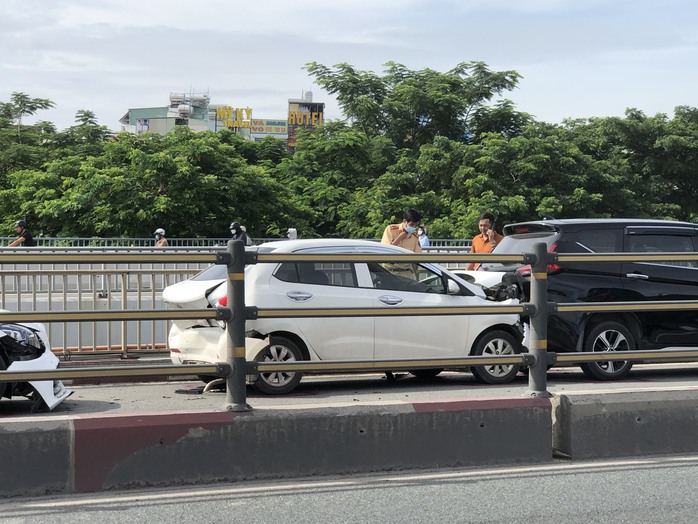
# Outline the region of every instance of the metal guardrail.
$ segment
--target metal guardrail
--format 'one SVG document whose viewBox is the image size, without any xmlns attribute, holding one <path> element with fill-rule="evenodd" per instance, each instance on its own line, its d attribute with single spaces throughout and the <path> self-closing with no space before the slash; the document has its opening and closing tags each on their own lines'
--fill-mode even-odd
<svg viewBox="0 0 698 524">
<path fill-rule="evenodd" d="M 281 362 L 248 362 L 246 368 L 248 375 L 260 372 L 275 372 L 282 371 L 293 372 L 338 373 L 350 371 L 354 372 L 365 371 L 409 371 L 417 369 L 424 369 L 461 368 L 478 365 L 513 365 L 526 366 L 534 364 L 534 357 L 526 352 L 518 355 L 507 356 L 503 355 L 495 356 L 472 356 L 456 358 L 426 359 L 408 359 L 364 360 L 303 361 Z"/>
<path fill-rule="evenodd" d="M 367 255 L 278 255 L 247 252 L 241 241 L 229 241 L 226 252 L 215 253 L 215 263 L 228 265 L 228 304 L 234 304 L 234 310 L 227 309 L 146 311 L 140 310 L 101 312 L 47 313 L 4 313 L 1 318 L 11 321 L 82 321 L 94 318 L 124 319 L 137 317 L 154 318 L 213 318 L 226 321 L 228 334 L 227 367 L 206 368 L 195 366 L 200 374 L 226 375 L 228 408 L 235 411 L 251 410 L 246 401 L 245 378 L 248 373 L 271 371 L 306 371 L 339 372 L 349 370 L 394 370 L 498 364 L 529 366 L 529 396 L 549 397 L 546 379 L 547 364 L 556 363 L 573 363 L 603 361 L 692 361 L 698 358 L 698 349 L 560 354 L 548 354 L 547 349 L 547 314 L 552 311 L 639 311 L 669 309 L 698 309 L 698 301 L 643 302 L 624 302 L 584 304 L 552 304 L 547 302 L 547 264 L 556 260 L 598 262 L 613 260 L 646 261 L 698 261 L 698 255 L 685 253 L 602 255 L 559 255 L 547 252 L 543 242 L 534 246 L 535 252 L 518 255 L 477 254 Z M 305 361 L 286 363 L 246 362 L 245 357 L 245 319 L 253 315 L 293 315 L 291 310 L 247 308 L 244 302 L 244 268 L 246 263 L 293 261 L 345 262 L 349 261 L 422 262 L 426 260 L 436 262 L 519 262 L 532 264 L 530 302 L 515 306 L 444 308 L 406 308 L 395 314 L 489 314 L 499 312 L 526 314 L 531 318 L 531 339 L 528 353 L 515 356 L 467 357 L 448 359 L 372 360 L 358 361 Z M 329 310 L 313 309 L 300 313 L 305 316 L 361 316 L 378 314 L 373 308 L 335 308 Z M 153 260 L 140 253 L 82 255 L 71 260 L 88 261 L 102 256 L 105 261 L 112 257 L 123 262 Z M 127 376 L 136 374 L 133 367 L 117 368 L 102 371 L 95 368 L 80 371 L 79 377 Z M 21 375 L 27 380 L 31 377 L 44 379 L 69 377 L 74 370 L 54 370 L 40 373 L 32 372 Z M 147 366 L 147 374 L 178 375 L 184 366 Z M 9 381 L 10 372 L 0 372 L 0 381 Z M 38 264 L 41 258 L 27 255 L 27 260 Z M 0 254 L 0 265 L 9 256 Z"/>
<path fill-rule="evenodd" d="M 63 380 L 89 378 L 142 377 L 147 376 L 177 376 L 200 375 L 210 375 L 222 377 L 226 377 L 231 374 L 230 366 L 226 363 L 217 363 L 213 364 L 162 365 L 92 367 L 88 368 L 61 368 L 53 370 L 13 371 L 0 371 L 0 382 L 44 380 Z"/>
<path fill-rule="evenodd" d="M 37 247 L 44 248 L 124 248 L 128 247 L 135 248 L 153 248 L 155 241 L 152 237 L 62 237 L 34 236 Z M 216 237 L 207 238 L 193 237 L 168 237 L 168 242 L 170 247 L 186 248 L 217 247 L 225 248 L 230 238 Z M 424 249 L 452 248 L 462 250 L 470 247 L 471 239 L 451 239 L 430 239 L 430 246 Z M 250 237 L 255 245 L 267 242 L 288 239 L 279 237 L 269 238 Z M 16 235 L 12 237 L 0 237 L 0 246 L 7 245 L 16 239 Z M 369 239 L 377 242 L 381 239 Z"/>
</svg>

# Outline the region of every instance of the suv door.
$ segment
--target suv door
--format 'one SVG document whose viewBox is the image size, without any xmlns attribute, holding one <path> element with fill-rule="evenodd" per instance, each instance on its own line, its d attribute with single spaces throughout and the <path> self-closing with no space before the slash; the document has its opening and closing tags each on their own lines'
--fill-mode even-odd
<svg viewBox="0 0 698 524">
<path fill-rule="evenodd" d="M 608 302 L 624 300 L 625 291 L 620 278 L 621 266 L 620 262 L 588 262 L 561 262 L 548 267 L 548 299 L 552 302 L 568 303 L 577 302 Z M 566 228 L 550 249 L 561 254 L 584 253 L 617 253 L 622 251 L 623 229 L 617 226 L 591 227 L 587 224 Z M 574 351 L 581 348 L 583 342 L 580 337 L 583 327 L 589 316 L 587 313 L 573 312 L 559 312 L 548 315 L 548 344 L 551 351 Z"/>
<path fill-rule="evenodd" d="M 694 261 L 667 261 L 659 260 L 650 262 L 625 262 L 622 266 L 622 281 L 629 294 L 628 300 L 646 301 L 669 300 L 698 300 L 698 263 Z M 670 346 L 691 346 L 698 345 L 698 314 L 691 310 L 672 310 L 644 313 L 639 316 L 645 324 L 644 329 L 646 339 L 641 344 L 642 349 L 660 348 Z M 632 226 L 626 228 L 624 237 L 624 252 L 640 253 L 695 252 L 698 245 L 696 229 L 687 227 L 647 227 Z"/>
</svg>

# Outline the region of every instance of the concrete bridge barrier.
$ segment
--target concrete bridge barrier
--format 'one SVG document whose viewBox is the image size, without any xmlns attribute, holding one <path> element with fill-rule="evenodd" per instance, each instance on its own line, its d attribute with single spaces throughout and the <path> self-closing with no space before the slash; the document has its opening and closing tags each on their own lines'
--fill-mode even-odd
<svg viewBox="0 0 698 524">
<path fill-rule="evenodd" d="M 634 391 L 598 394 L 562 394 L 553 398 L 553 447 L 556 452 L 574 459 L 589 459 L 679 453 L 698 452 L 698 392 L 698 388 L 663 391 L 643 392 Z"/>
<path fill-rule="evenodd" d="M 0 450 L 0 492 L 4 495 L 37 495 L 60 492 L 88 492 L 111 489 L 267 478 L 285 478 L 418 468 L 531 463 L 551 460 L 551 404 L 549 400 L 516 398 L 404 403 L 264 410 L 239 413 L 220 411 L 161 413 L 102 414 L 55 418 L 45 416 L 7 421 L 0 426 L 0 437 L 4 444 Z"/>
</svg>

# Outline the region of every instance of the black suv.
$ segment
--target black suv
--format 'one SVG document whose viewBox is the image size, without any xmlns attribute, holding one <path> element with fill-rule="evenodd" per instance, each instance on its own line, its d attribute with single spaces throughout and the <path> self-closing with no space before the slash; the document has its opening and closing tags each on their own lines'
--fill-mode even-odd
<svg viewBox="0 0 698 524">
<path fill-rule="evenodd" d="M 532 252 L 534 244 L 544 242 L 552 253 L 643 253 L 682 252 L 693 253 L 698 251 L 698 224 L 673 221 L 634 219 L 552 219 L 506 225 L 503 230 L 505 237 L 496 248 L 497 253 L 512 253 Z M 548 301 L 560 303 L 677 300 L 698 300 L 698 263 L 694 261 L 659 262 L 581 262 L 549 264 L 548 269 Z M 561 312 L 550 314 L 548 325 L 548 349 L 555 352 L 624 350 L 698 346 L 698 312 L 689 310 L 670 310 L 653 312 Z M 633 363 L 626 361 L 583 363 L 581 367 L 587 376 L 602 380 L 620 379 L 629 373 Z M 506 266 L 495 262 L 481 265 L 481 270 L 514 272 L 525 301 L 529 298 L 531 266 Z"/>
</svg>

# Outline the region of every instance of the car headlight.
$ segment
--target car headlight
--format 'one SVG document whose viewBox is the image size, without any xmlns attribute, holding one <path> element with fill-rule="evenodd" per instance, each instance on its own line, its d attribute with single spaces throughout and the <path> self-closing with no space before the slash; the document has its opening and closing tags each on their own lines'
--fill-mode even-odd
<svg viewBox="0 0 698 524">
<path fill-rule="evenodd" d="M 16 324 L 0 324 L 0 330 L 21 344 L 27 346 L 31 346 L 37 349 L 42 349 L 42 345 L 41 341 L 37 335 L 36 332 L 24 326 Z"/>
</svg>

